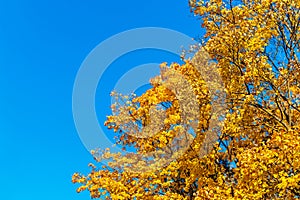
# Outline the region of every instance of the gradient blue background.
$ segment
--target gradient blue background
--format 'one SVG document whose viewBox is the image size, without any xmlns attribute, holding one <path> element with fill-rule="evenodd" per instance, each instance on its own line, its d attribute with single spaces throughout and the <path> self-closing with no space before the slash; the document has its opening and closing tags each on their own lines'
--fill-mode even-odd
<svg viewBox="0 0 300 200">
<path fill-rule="evenodd" d="M 88 192 L 78 194 L 74 191 L 78 186 L 71 183 L 71 175 L 77 171 L 85 173 L 89 171 L 87 164 L 94 160 L 81 143 L 75 128 L 72 115 L 72 95 L 73 83 L 81 63 L 91 50 L 102 41 L 115 34 L 133 28 L 150 26 L 170 28 L 194 37 L 200 36 L 200 22 L 190 13 L 187 0 L 176 1 L 172 0 L 162 0 L 140 1 L 136 0 L 126 1 L 76 0 L 70 1 L 46 0 L 42 1 L 24 0 L 11 0 L 9 1 L 0 1 L 0 152 L 1 159 L 0 164 L 0 199 L 7 200 L 39 200 L 68 199 L 77 200 L 90 199 Z M 174 55 L 153 51 L 144 51 L 123 57 L 116 61 L 100 82 L 102 90 L 96 95 L 97 111 L 101 125 L 109 111 L 106 105 L 110 100 L 108 93 L 119 77 L 131 67 L 148 62 L 176 61 Z"/>
</svg>

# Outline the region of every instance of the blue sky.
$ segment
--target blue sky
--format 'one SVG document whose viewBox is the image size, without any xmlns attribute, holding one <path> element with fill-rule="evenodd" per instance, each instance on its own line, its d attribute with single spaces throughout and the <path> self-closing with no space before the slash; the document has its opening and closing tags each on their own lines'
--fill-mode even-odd
<svg viewBox="0 0 300 200">
<path fill-rule="evenodd" d="M 39 200 L 68 199 L 77 200 L 90 199 L 87 192 L 79 194 L 75 192 L 77 185 L 71 183 L 71 175 L 76 171 L 87 173 L 88 169 L 87 164 L 93 160 L 91 156 L 80 141 L 73 121 L 72 110 L 72 93 L 74 80 L 81 64 L 90 51 L 102 41 L 120 32 L 134 28 L 151 26 L 169 28 L 196 38 L 200 33 L 200 23 L 189 11 L 187 1 L 160 0 L 142 1 L 135 0 L 127 1 L 74 0 L 70 1 L 46 0 L 42 1 L 26 0 L 28 1 L 12 0 L 8 1 L 0 1 L 0 118 L 0 155 L 2 159 L 0 167 L 1 177 L 0 187 L 1 199 L 10 200 Z M 119 77 L 133 66 L 150 62 L 172 61 L 176 57 L 167 53 L 148 50 L 122 57 L 113 63 L 99 84 L 100 91 L 96 94 L 96 110 L 101 126 L 106 114 L 109 114 L 108 103 L 110 99 L 108 93 Z"/>
</svg>

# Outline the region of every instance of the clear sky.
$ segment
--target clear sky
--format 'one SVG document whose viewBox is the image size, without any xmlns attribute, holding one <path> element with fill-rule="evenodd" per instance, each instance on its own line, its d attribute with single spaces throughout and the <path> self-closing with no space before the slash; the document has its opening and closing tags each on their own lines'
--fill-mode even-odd
<svg viewBox="0 0 300 200">
<path fill-rule="evenodd" d="M 0 2 L 0 137 L 0 155 L 2 160 L 0 164 L 0 199 L 7 200 L 64 200 L 68 199 L 77 200 L 90 199 L 87 192 L 78 194 L 74 191 L 78 185 L 72 185 L 71 180 L 72 174 L 77 171 L 87 173 L 89 170 L 87 164 L 93 160 L 91 156 L 81 142 L 75 128 L 72 113 L 72 96 L 73 84 L 78 70 L 87 54 L 102 41 L 115 34 L 129 29 L 148 26 L 169 28 L 186 34 L 192 37 L 197 37 L 200 33 L 200 23 L 189 11 L 187 0 L 154 0 L 146 1 L 134 0 L 126 1 L 76 0 L 70 1 L 46 0 L 42 1 L 32 0 L 10 0 Z M 175 57 L 166 53 L 155 51 L 143 51 L 123 57 L 117 60 L 99 83 L 101 90 L 96 96 L 96 110 L 101 126 L 106 114 L 109 114 L 108 103 L 110 99 L 108 93 L 120 76 L 131 67 L 140 64 L 154 62 L 172 61 Z"/>
</svg>

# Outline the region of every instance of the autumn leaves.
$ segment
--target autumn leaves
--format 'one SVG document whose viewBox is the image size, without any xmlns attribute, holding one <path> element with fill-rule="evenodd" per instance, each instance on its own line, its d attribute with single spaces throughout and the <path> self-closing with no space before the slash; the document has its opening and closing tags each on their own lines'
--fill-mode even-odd
<svg viewBox="0 0 300 200">
<path fill-rule="evenodd" d="M 103 169 L 94 169 L 86 176 L 75 174 L 72 181 L 82 184 L 79 191 L 88 189 L 93 197 L 106 197 L 114 199 L 292 199 L 300 197 L 300 82 L 299 51 L 300 29 L 300 0 L 243 0 L 238 3 L 232 1 L 210 0 L 208 1 L 190 1 L 192 12 L 201 17 L 206 34 L 202 44 L 206 54 L 196 54 L 192 60 L 186 59 L 182 65 L 176 64 L 161 64 L 161 75 L 152 79 L 151 83 L 153 87 L 140 96 L 117 96 L 118 102 L 112 107 L 113 115 L 108 117 L 105 125 L 117 133 L 118 144 L 125 147 L 132 146 L 137 151 L 126 156 L 106 152 L 105 156 L 112 161 Z M 160 111 L 152 110 L 155 105 L 160 105 Z M 141 167 L 142 171 L 127 170 Z M 199 68 L 204 66 L 211 66 L 211 68 Z M 160 119 L 158 123 L 153 123 L 156 119 Z"/>
</svg>

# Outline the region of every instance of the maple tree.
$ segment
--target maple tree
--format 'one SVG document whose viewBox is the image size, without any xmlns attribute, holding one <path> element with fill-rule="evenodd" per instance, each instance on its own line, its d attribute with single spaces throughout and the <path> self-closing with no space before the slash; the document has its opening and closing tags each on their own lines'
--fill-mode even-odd
<svg viewBox="0 0 300 200">
<path fill-rule="evenodd" d="M 93 198 L 105 197 L 109 199 L 296 199 L 300 197 L 300 83 L 299 46 L 300 42 L 300 0 L 252 0 L 232 1 L 212 0 L 202 1 L 190 0 L 191 11 L 199 16 L 206 31 L 201 48 L 208 54 L 196 53 L 193 59 L 184 59 L 184 64 L 161 65 L 161 74 L 150 81 L 153 87 L 140 96 L 125 96 L 113 93 L 117 101 L 112 106 L 113 114 L 107 118 L 105 125 L 117 133 L 117 144 L 125 147 L 134 147 L 136 152 L 124 155 L 108 151 L 93 151 L 96 160 L 107 159 L 111 161 L 100 169 L 92 165 L 92 170 L 87 176 L 77 173 L 73 174 L 73 182 L 81 184 L 77 192 L 88 190 Z M 225 100 L 212 105 L 216 98 L 222 85 L 226 94 Z M 216 74 L 212 71 L 214 65 L 222 81 L 221 85 L 214 80 L 212 85 L 206 80 L 207 76 L 213 80 Z M 214 115 L 219 111 L 224 111 L 225 115 L 219 122 Z M 164 119 L 159 127 L 152 120 L 156 118 Z M 152 108 L 158 105 L 165 112 L 159 112 Z M 172 87 L 174 77 L 176 80 L 176 87 Z M 222 109 L 216 110 L 216 105 L 222 105 Z M 206 69 L 206 77 L 200 72 Z M 221 129 L 211 130 L 217 126 Z"/>
</svg>

